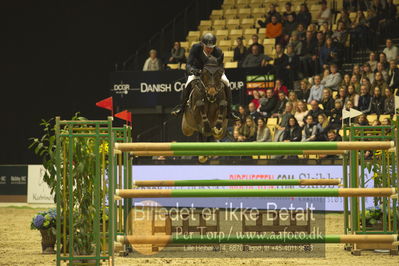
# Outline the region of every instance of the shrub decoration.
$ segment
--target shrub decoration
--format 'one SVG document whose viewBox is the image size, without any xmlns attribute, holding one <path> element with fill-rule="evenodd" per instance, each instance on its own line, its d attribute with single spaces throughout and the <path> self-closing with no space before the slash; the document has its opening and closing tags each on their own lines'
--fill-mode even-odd
<svg viewBox="0 0 399 266">
<path fill-rule="evenodd" d="M 50 210 L 40 212 L 33 217 L 31 224 L 31 229 L 44 230 L 51 228 L 55 228 L 56 226 L 56 209 L 48 209 Z"/>
</svg>

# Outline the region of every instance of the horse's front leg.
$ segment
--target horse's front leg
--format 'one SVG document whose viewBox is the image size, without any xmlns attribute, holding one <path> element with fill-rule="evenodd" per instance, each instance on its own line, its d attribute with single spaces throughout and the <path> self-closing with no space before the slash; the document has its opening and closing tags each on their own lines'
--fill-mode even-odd
<svg viewBox="0 0 399 266">
<path fill-rule="evenodd" d="M 201 116 L 203 126 L 202 129 L 202 133 L 203 135 L 207 135 L 211 134 L 211 129 L 210 122 L 207 116 L 205 109 L 205 104 L 203 100 L 198 100 L 196 103 L 196 109 L 197 107 L 199 111 Z"/>
<path fill-rule="evenodd" d="M 214 129 L 213 127 L 213 132 L 216 138 L 222 137 L 223 131 L 223 126 L 225 118 L 226 113 L 227 105 L 228 104 L 226 100 L 221 100 L 219 103 L 219 107 L 217 119 L 215 125 Z"/>
</svg>

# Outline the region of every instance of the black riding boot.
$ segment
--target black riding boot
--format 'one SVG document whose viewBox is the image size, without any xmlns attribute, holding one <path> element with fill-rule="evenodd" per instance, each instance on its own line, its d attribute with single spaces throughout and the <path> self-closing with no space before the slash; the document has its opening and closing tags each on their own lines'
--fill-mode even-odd
<svg viewBox="0 0 399 266">
<path fill-rule="evenodd" d="M 240 118 L 233 112 L 232 107 L 232 93 L 230 87 L 226 86 L 225 86 L 225 92 L 227 100 L 227 117 L 228 119 L 239 120 Z"/>
<path fill-rule="evenodd" d="M 176 116 L 184 112 L 187 102 L 189 99 L 190 94 L 191 90 L 191 85 L 187 86 L 189 87 L 183 89 L 181 95 L 181 103 L 173 108 L 171 112 L 171 114 Z"/>
</svg>

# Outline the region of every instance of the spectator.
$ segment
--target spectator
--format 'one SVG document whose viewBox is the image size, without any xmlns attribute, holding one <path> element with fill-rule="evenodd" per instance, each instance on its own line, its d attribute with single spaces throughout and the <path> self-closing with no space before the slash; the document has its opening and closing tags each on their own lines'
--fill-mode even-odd
<svg viewBox="0 0 399 266">
<path fill-rule="evenodd" d="M 257 45 L 259 48 L 259 53 L 263 55 L 264 53 L 264 47 L 263 45 L 259 43 L 259 39 L 258 35 L 254 34 L 251 38 L 252 38 L 252 43 L 249 47 L 250 52 L 251 51 L 253 46 Z"/>
<path fill-rule="evenodd" d="M 282 139 L 285 142 L 292 142 L 301 141 L 302 138 L 301 129 L 295 117 L 290 117 L 288 121 L 288 124 L 284 131 Z"/>
<path fill-rule="evenodd" d="M 388 76 L 387 83 L 392 92 L 393 91 L 398 88 L 399 88 L 399 70 L 397 67 L 396 61 L 395 60 L 391 60 L 390 63 L 390 67 L 388 71 Z"/>
<path fill-rule="evenodd" d="M 293 110 L 296 111 L 297 105 L 299 101 L 295 92 L 293 91 L 289 91 L 288 96 L 288 100 L 291 104 L 292 102 L 293 108 Z"/>
<path fill-rule="evenodd" d="M 392 123 L 390 118 L 384 118 L 383 120 L 382 118 L 381 125 L 384 126 L 390 126 Z"/>
<path fill-rule="evenodd" d="M 354 108 L 357 108 L 359 103 L 359 95 L 356 91 L 354 86 L 353 85 L 349 85 L 347 91 L 347 96 L 344 102 L 345 104 L 347 101 L 351 101 L 353 104 Z"/>
<path fill-rule="evenodd" d="M 259 52 L 259 46 L 257 45 L 253 45 L 251 48 L 251 53 L 246 56 L 241 65 L 241 67 L 246 68 L 262 67 L 261 66 L 262 60 L 264 59 L 264 55 Z"/>
<path fill-rule="evenodd" d="M 243 142 L 245 141 L 245 137 L 241 135 L 239 131 L 238 130 L 234 130 L 233 133 L 233 135 L 234 141 L 239 142 Z"/>
<path fill-rule="evenodd" d="M 351 36 L 353 39 L 352 43 L 354 44 L 354 49 L 359 49 L 365 47 L 367 47 L 367 42 L 369 38 L 370 40 L 369 33 L 369 24 L 363 12 L 363 11 L 358 10 L 355 19 L 352 24 L 352 27 Z"/>
<path fill-rule="evenodd" d="M 284 110 L 285 112 L 286 105 L 288 101 L 284 92 L 280 92 L 278 95 L 278 98 L 274 112 L 273 117 L 277 117 L 283 114 Z"/>
<path fill-rule="evenodd" d="M 358 64 L 355 64 L 353 67 L 352 72 L 352 76 L 355 75 L 358 82 L 360 80 L 362 75 L 360 67 Z"/>
<path fill-rule="evenodd" d="M 324 85 L 321 84 L 321 79 L 319 75 L 316 75 L 314 78 L 314 84 L 311 88 L 310 90 L 310 94 L 308 99 L 307 102 L 310 103 L 314 100 L 318 101 L 317 102 L 321 101 L 323 89 L 324 89 Z"/>
<path fill-rule="evenodd" d="M 308 99 L 310 94 L 310 87 L 309 83 L 307 79 L 302 79 L 300 82 L 300 87 L 295 90 L 298 98 L 301 101 L 307 102 Z"/>
<path fill-rule="evenodd" d="M 324 113 L 328 116 L 330 116 L 331 112 L 334 107 L 334 103 L 335 104 L 333 97 L 332 99 L 332 93 L 330 89 L 328 88 L 324 88 L 323 90 L 323 94 L 322 98 L 321 103 L 323 107 Z"/>
<path fill-rule="evenodd" d="M 351 78 L 350 86 L 351 84 L 354 88 L 356 92 L 360 92 L 360 88 L 361 84 L 357 78 L 357 76 L 356 75 L 352 75 Z M 360 80 L 367 80 L 368 82 L 368 78 L 363 78 Z"/>
<path fill-rule="evenodd" d="M 318 122 L 316 126 L 317 128 L 317 135 L 316 139 L 319 141 L 325 141 L 327 138 L 327 133 L 329 129 L 330 131 L 329 122 L 327 116 L 323 113 L 318 115 L 317 120 Z"/>
<path fill-rule="evenodd" d="M 390 89 L 388 88 L 386 88 L 385 91 L 385 95 L 384 110 L 384 114 L 391 114 L 391 115 L 395 114 L 395 105 L 394 96 Z"/>
<path fill-rule="evenodd" d="M 360 92 L 360 86 L 363 85 L 367 87 L 370 92 L 371 86 L 371 84 L 369 80 L 367 79 L 369 78 L 362 78 L 361 81 L 361 83 L 359 87 L 359 94 Z M 356 91 L 356 86 L 355 89 Z"/>
<path fill-rule="evenodd" d="M 276 44 L 275 48 L 276 56 L 274 60 L 274 66 L 277 78 L 286 82 L 288 81 L 287 74 L 287 68 L 286 68 L 288 64 L 288 57 L 284 52 L 283 48 L 281 44 Z"/>
<path fill-rule="evenodd" d="M 289 45 L 287 47 L 287 56 L 288 60 L 286 68 L 286 70 L 288 77 L 286 78 L 288 81 L 288 88 L 289 90 L 293 90 L 293 86 L 294 82 L 298 80 L 300 75 L 299 70 L 300 61 L 299 60 L 299 56 L 295 54 L 293 46 Z"/>
<path fill-rule="evenodd" d="M 319 103 L 315 100 L 312 100 L 310 104 L 311 108 L 307 114 L 312 116 L 314 121 L 317 121 L 319 115 L 323 113 L 323 110 L 319 107 Z"/>
<path fill-rule="evenodd" d="M 321 58 L 320 60 L 321 52 L 322 50 L 325 45 L 325 37 L 323 33 L 322 32 L 318 32 L 316 36 L 316 43 L 314 51 L 312 56 L 312 60 L 311 65 L 313 68 L 313 72 L 316 73 L 320 73 L 321 71 Z"/>
<path fill-rule="evenodd" d="M 369 89 L 365 86 L 363 84 L 360 88 L 360 94 L 358 106 L 358 110 L 363 112 L 363 113 L 367 114 L 370 112 L 371 106 L 371 97 L 369 93 Z"/>
<path fill-rule="evenodd" d="M 260 106 L 259 111 L 261 112 L 262 116 L 267 117 L 267 118 L 272 116 L 274 110 L 275 110 L 277 103 L 277 99 L 273 93 L 273 91 L 272 89 L 268 89 L 266 92 L 266 98 L 261 98 L 260 101 Z"/>
<path fill-rule="evenodd" d="M 351 108 L 354 108 L 354 106 L 352 102 L 353 101 L 348 100 L 345 105 L 345 107 L 346 111 L 350 111 Z M 344 120 L 344 124 L 349 125 L 347 124 L 354 123 L 355 119 L 356 118 L 351 118 L 349 121 L 349 118 L 345 118 Z"/>
<path fill-rule="evenodd" d="M 253 116 L 249 115 L 250 116 L 247 116 L 245 125 L 243 127 L 243 134 L 241 134 L 245 137 L 245 141 L 251 142 L 256 140 L 256 132 L 257 132 L 255 123 L 253 119 Z"/>
<path fill-rule="evenodd" d="M 327 76 L 321 84 L 325 86 L 323 87 L 329 88 L 334 91 L 337 91 L 342 80 L 341 74 L 338 72 L 337 71 L 337 66 L 334 64 L 333 63 L 330 67 L 330 69 L 331 73 Z"/>
<path fill-rule="evenodd" d="M 342 81 L 341 82 L 340 87 L 344 87 L 346 88 L 352 83 L 350 82 L 351 76 L 349 74 L 345 74 Z"/>
<path fill-rule="evenodd" d="M 346 102 L 347 93 L 347 89 L 345 87 L 341 87 L 338 92 L 338 93 L 335 98 L 335 100 L 341 100 L 343 104 L 344 103 Z"/>
<path fill-rule="evenodd" d="M 372 88 L 377 87 L 378 87 L 382 90 L 383 90 L 388 87 L 388 86 L 384 79 L 383 80 L 383 76 L 381 72 L 377 72 L 375 73 L 375 77 L 374 81 L 371 86 Z"/>
<path fill-rule="evenodd" d="M 257 119 L 260 117 L 260 113 L 257 110 L 256 105 L 252 102 L 248 104 L 249 115 L 246 117 L 247 120 L 248 117 L 249 116 L 252 117 L 253 122 L 258 120 Z"/>
<path fill-rule="evenodd" d="M 377 63 L 377 67 L 378 69 L 378 62 L 383 63 L 382 64 L 384 69 L 390 68 L 389 67 L 389 62 L 388 62 L 386 54 L 383 52 L 379 54 L 379 60 Z"/>
<path fill-rule="evenodd" d="M 304 25 L 300 24 L 298 24 L 298 26 L 296 30 L 298 35 L 298 39 L 302 42 L 306 39 L 306 33 Z"/>
<path fill-rule="evenodd" d="M 385 7 L 384 18 L 382 22 L 382 29 L 383 33 L 381 34 L 386 36 L 387 35 L 389 36 L 393 33 L 389 30 L 397 26 L 396 21 L 397 23 L 396 18 L 397 8 L 393 0 L 388 0 Z"/>
<path fill-rule="evenodd" d="M 378 62 L 377 64 L 377 68 L 375 72 L 376 73 L 380 72 L 382 76 L 381 76 L 384 81 L 388 79 L 388 74 L 386 70 L 385 69 L 385 68 L 381 62 Z"/>
<path fill-rule="evenodd" d="M 238 113 L 239 113 L 238 117 L 239 116 L 241 121 L 244 121 L 247 116 L 247 112 L 244 106 L 242 105 L 241 104 L 238 108 Z"/>
<path fill-rule="evenodd" d="M 302 131 L 302 142 L 314 141 L 316 140 L 317 132 L 317 128 L 315 124 L 314 123 L 313 117 L 311 115 L 307 115 L 306 118 L 306 123 L 303 128 Z"/>
<path fill-rule="evenodd" d="M 274 14 L 271 18 L 271 22 L 269 22 L 266 26 L 266 38 L 275 38 L 273 39 L 280 37 L 282 34 L 282 29 L 283 27 L 281 23 L 280 23 L 275 15 Z"/>
<path fill-rule="evenodd" d="M 288 14 L 290 15 L 287 15 L 287 20 L 284 22 L 283 27 L 284 44 L 288 43 L 288 41 L 293 31 L 295 31 L 297 27 L 297 23 L 295 22 L 294 17 L 292 14 Z"/>
<path fill-rule="evenodd" d="M 385 100 L 383 96 L 382 97 L 382 92 L 380 88 L 379 87 L 375 87 L 373 91 L 373 95 L 371 101 L 371 113 L 374 113 L 378 115 L 383 114 L 384 114 L 384 104 Z"/>
<path fill-rule="evenodd" d="M 311 74 L 312 65 L 311 65 L 314 54 L 314 53 L 316 46 L 316 41 L 311 31 L 307 31 L 306 33 L 306 37 L 303 43 L 302 51 L 302 55 L 300 58 L 301 64 L 301 68 L 303 68 L 303 72 L 305 76 L 310 76 Z"/>
<path fill-rule="evenodd" d="M 281 19 L 281 15 L 280 14 L 276 9 L 276 4 L 271 4 L 269 8 L 269 10 L 266 14 L 266 20 L 264 21 L 258 20 L 258 24 L 263 28 L 263 27 L 267 27 L 265 26 L 272 21 L 272 16 L 274 16 L 279 20 Z"/>
<path fill-rule="evenodd" d="M 325 35 L 323 36 L 330 38 L 333 33 L 330 29 L 329 23 L 327 22 L 322 23 L 319 28 L 319 32 L 321 32 Z"/>
<path fill-rule="evenodd" d="M 306 117 L 308 113 L 307 106 L 304 102 L 300 101 L 298 101 L 297 105 L 295 111 L 296 109 L 294 116 L 298 122 L 299 126 L 302 127 L 304 126 L 304 122 L 305 118 Z"/>
<path fill-rule="evenodd" d="M 329 130 L 327 133 L 327 141 L 342 141 L 342 137 L 338 134 L 337 133 L 335 130 Z M 336 157 L 335 155 L 334 157 Z"/>
<path fill-rule="evenodd" d="M 332 53 L 337 51 L 336 50 L 335 46 L 333 43 L 332 38 L 328 37 L 323 45 L 320 50 L 320 63 L 323 68 L 330 64 L 332 61 Z"/>
<path fill-rule="evenodd" d="M 387 61 L 396 60 L 398 59 L 399 54 L 399 50 L 397 46 L 393 45 L 392 41 L 391 39 L 387 39 L 386 42 L 386 47 L 383 51 L 383 52 L 386 56 Z"/>
<path fill-rule="evenodd" d="M 282 92 L 286 95 L 284 96 L 288 96 L 288 90 L 286 86 L 282 84 L 282 81 L 278 79 L 275 82 L 275 87 L 274 85 L 273 92 L 276 97 L 280 92 Z"/>
<path fill-rule="evenodd" d="M 374 52 L 370 52 L 369 57 L 369 61 L 365 62 L 369 64 L 372 72 L 374 72 L 376 69 L 377 65 L 376 54 Z"/>
<path fill-rule="evenodd" d="M 160 59 L 157 58 L 157 52 L 155 49 L 151 49 L 149 53 L 149 57 L 145 62 L 144 66 L 143 67 L 143 71 L 157 71 L 161 70 L 162 66 Z"/>
<path fill-rule="evenodd" d="M 331 18 L 331 11 L 328 7 L 327 5 L 327 1 L 323 0 L 322 2 L 321 0 L 321 9 L 317 17 L 319 25 L 323 24 L 325 22 L 330 22 Z"/>
<path fill-rule="evenodd" d="M 369 122 L 366 115 L 364 114 L 361 115 L 357 117 L 357 123 L 355 123 L 359 126 L 369 126 Z"/>
<path fill-rule="evenodd" d="M 289 46 L 292 46 L 294 54 L 298 55 L 296 56 L 301 56 L 302 54 L 302 45 L 303 47 L 302 41 L 300 41 L 298 37 L 298 33 L 297 31 L 293 31 L 291 34 L 291 37 L 289 43 L 288 41 L 287 50 Z M 287 53 L 288 55 L 288 52 Z"/>
<path fill-rule="evenodd" d="M 296 13 L 292 10 L 292 6 L 291 2 L 287 2 L 285 5 L 285 6 L 286 11 L 284 12 L 283 13 L 283 18 L 282 16 L 283 21 L 287 21 L 290 19 L 287 17 L 292 16 L 294 20 L 296 17 Z"/>
<path fill-rule="evenodd" d="M 244 38 L 241 37 L 237 38 L 237 45 L 234 49 L 234 55 L 233 60 L 238 62 L 238 65 L 241 66 L 241 64 L 247 55 L 248 54 L 248 50 L 243 44 L 243 39 Z"/>
<path fill-rule="evenodd" d="M 372 84 L 374 80 L 374 74 L 371 70 L 371 68 L 369 64 L 365 63 L 363 66 L 362 77 L 360 78 L 367 78 L 369 79 Z"/>
<path fill-rule="evenodd" d="M 345 45 L 346 42 L 348 37 L 348 33 L 343 22 L 339 22 L 337 28 L 333 33 L 332 35 L 332 39 L 337 41 L 341 46 Z"/>
<path fill-rule="evenodd" d="M 334 108 L 331 110 L 330 119 L 330 127 L 333 129 L 340 129 L 342 126 L 342 118 L 343 100 L 342 102 L 339 98 L 338 100 L 335 100 Z"/>
<path fill-rule="evenodd" d="M 287 102 L 285 106 L 285 110 L 284 111 L 281 115 L 279 124 L 276 126 L 275 139 L 274 141 L 281 141 L 283 137 L 283 132 L 284 134 L 285 129 L 288 125 L 288 123 L 289 119 L 293 117 L 292 113 L 293 109 L 292 104 L 288 102 Z"/>
<path fill-rule="evenodd" d="M 257 121 L 257 125 L 258 125 L 257 129 L 256 138 L 256 142 L 268 142 L 272 141 L 272 138 L 270 130 L 266 125 L 266 123 L 264 119 L 263 118 L 259 118 Z"/>
<path fill-rule="evenodd" d="M 341 14 L 340 18 L 337 20 L 337 24 L 342 23 L 343 23 L 346 29 L 347 29 L 351 28 L 352 24 L 352 21 L 350 20 L 349 13 L 347 10 L 343 9 L 344 10 L 341 10 L 340 14 Z"/>
<path fill-rule="evenodd" d="M 254 103 L 256 109 L 258 109 L 258 108 L 260 104 L 259 99 L 260 99 L 260 95 L 258 90 L 252 90 L 252 94 L 253 100 L 252 98 L 251 103 Z"/>
<path fill-rule="evenodd" d="M 307 3 L 303 3 L 301 4 L 300 5 L 300 9 L 296 17 L 296 20 L 298 24 L 302 24 L 304 27 L 305 29 L 311 23 L 312 17 L 311 13 L 310 13 L 306 4 Z"/>
<path fill-rule="evenodd" d="M 171 50 L 171 56 L 169 59 L 169 63 L 175 64 L 178 63 L 185 63 L 186 61 L 185 54 L 185 50 L 182 46 L 181 48 L 180 42 L 175 42 L 173 47 Z"/>
</svg>

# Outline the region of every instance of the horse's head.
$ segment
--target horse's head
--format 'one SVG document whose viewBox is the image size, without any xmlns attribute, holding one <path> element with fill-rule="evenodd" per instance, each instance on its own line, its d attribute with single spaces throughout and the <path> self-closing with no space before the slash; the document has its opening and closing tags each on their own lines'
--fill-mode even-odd
<svg viewBox="0 0 399 266">
<path fill-rule="evenodd" d="M 218 65 L 216 59 L 214 60 L 210 59 L 208 62 L 204 67 L 201 73 L 200 77 L 203 83 L 207 100 L 212 103 L 216 101 L 217 97 L 217 96 L 222 89 L 223 85 L 221 79 L 224 72 L 223 68 Z"/>
</svg>

